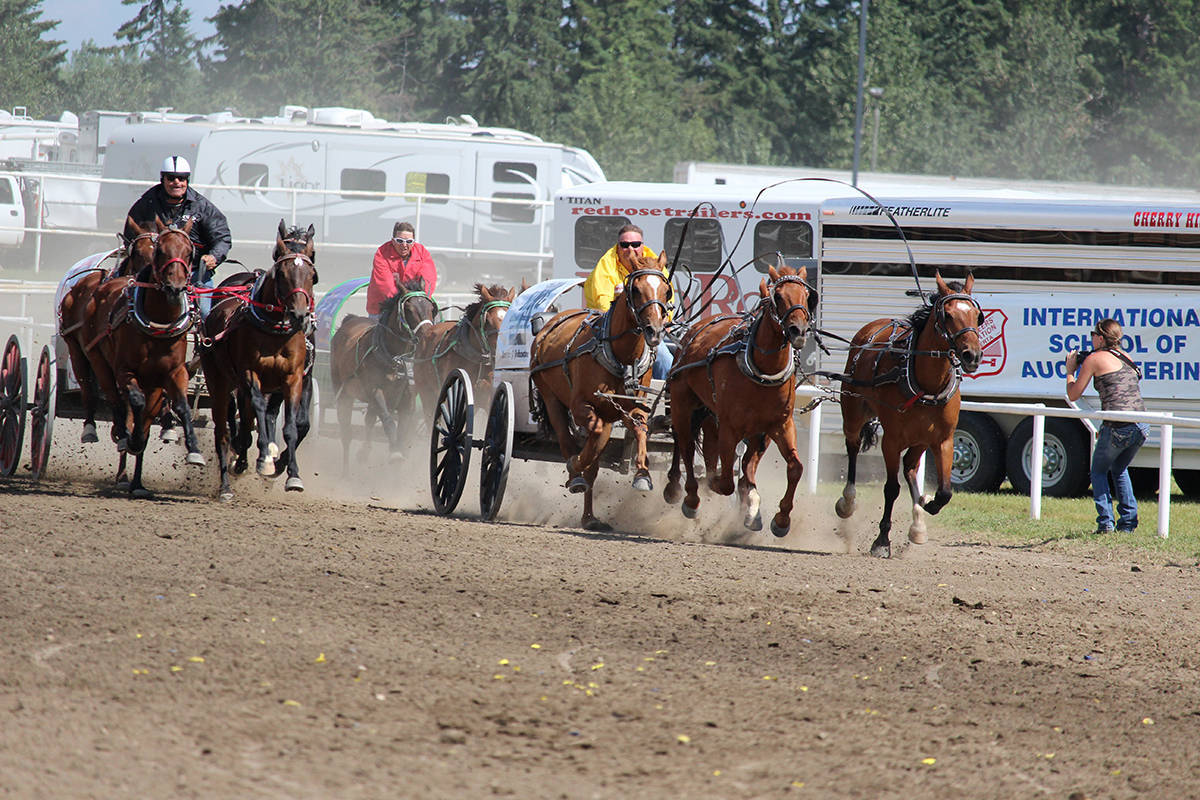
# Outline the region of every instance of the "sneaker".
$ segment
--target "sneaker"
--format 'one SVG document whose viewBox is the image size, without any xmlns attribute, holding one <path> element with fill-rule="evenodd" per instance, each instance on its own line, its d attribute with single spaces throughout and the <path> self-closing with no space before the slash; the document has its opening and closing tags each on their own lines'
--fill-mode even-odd
<svg viewBox="0 0 1200 800">
<path fill-rule="evenodd" d="M 1094 535 L 1109 534 L 1114 533 L 1115 529 L 1110 526 L 1106 527 L 1102 526 L 1097 528 L 1093 533 Z"/>
</svg>

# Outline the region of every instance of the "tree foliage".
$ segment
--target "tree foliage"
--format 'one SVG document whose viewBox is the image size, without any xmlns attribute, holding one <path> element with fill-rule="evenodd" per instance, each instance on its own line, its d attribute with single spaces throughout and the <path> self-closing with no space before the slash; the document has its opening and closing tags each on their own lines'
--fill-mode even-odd
<svg viewBox="0 0 1200 800">
<path fill-rule="evenodd" d="M 283 104 L 360 106 L 386 118 L 437 121 L 468 113 L 482 124 L 513 127 L 591 150 L 612 178 L 667 179 L 677 161 L 701 160 L 848 168 L 853 158 L 860 0 L 322 0 L 236 0 L 220 7 L 211 39 L 197 44 L 188 32 L 189 12 L 182 0 L 122 0 L 137 12 L 115 32 L 122 45 L 106 50 L 86 44 L 66 61 L 37 0 L 0 0 L 0 60 L 7 102 L 46 114 L 97 107 L 172 106 L 204 112 L 230 106 L 245 114 L 273 113 Z M 1191 185 L 1200 180 L 1200 159 L 1192 145 L 1200 128 L 1200 5 L 1161 0 L 875 0 L 870 6 L 866 85 L 882 88 L 882 98 L 868 98 L 862 140 L 864 159 L 874 144 L 881 171 Z"/>
</svg>

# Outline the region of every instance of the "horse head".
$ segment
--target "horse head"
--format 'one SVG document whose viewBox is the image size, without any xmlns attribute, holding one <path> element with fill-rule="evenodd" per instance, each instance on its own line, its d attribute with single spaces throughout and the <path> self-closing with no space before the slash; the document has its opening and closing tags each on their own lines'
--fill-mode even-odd
<svg viewBox="0 0 1200 800">
<path fill-rule="evenodd" d="M 648 347 L 655 349 L 662 341 L 673 298 L 673 290 L 664 272 L 667 261 L 665 250 L 656 260 L 635 253 L 630 257 L 633 268 L 626 279 L 621 292 L 633 317 L 635 329 L 641 334 Z M 616 297 L 614 303 L 621 298 Z"/>
<path fill-rule="evenodd" d="M 279 261 L 285 254 L 300 254 L 306 257 L 313 266 L 313 284 L 317 284 L 319 279 L 315 266 L 315 247 L 314 243 L 315 231 L 314 225 L 310 224 L 306 230 L 297 225 L 287 229 L 284 219 L 280 218 L 276 243 L 272 256 L 273 261 Z"/>
<path fill-rule="evenodd" d="M 166 224 L 156 218 L 156 236 L 152 258 L 152 279 L 167 296 L 173 299 L 181 297 L 186 290 L 191 269 L 195 248 L 190 236 L 190 232 L 193 222 L 190 218 L 182 227 Z"/>
<path fill-rule="evenodd" d="M 152 262 L 154 254 L 157 235 L 153 225 L 149 223 L 140 224 L 131 217 L 127 217 L 126 227 L 134 232 L 133 237 L 128 239 L 122 238 L 125 244 L 125 252 L 124 261 L 121 266 L 120 274 L 135 275 Z"/>
<path fill-rule="evenodd" d="M 496 285 L 489 287 L 476 283 L 475 288 L 479 300 L 466 308 L 465 316 L 472 318 L 472 326 L 479 334 L 484 346 L 484 352 L 495 353 L 496 339 L 506 314 L 517 294 L 517 290 Z"/>
<path fill-rule="evenodd" d="M 784 266 L 768 268 L 768 278 L 761 281 L 759 291 L 769 316 L 779 327 L 794 349 L 803 349 L 812 325 L 819 299 L 818 291 L 807 282 L 807 267 L 802 267 L 798 270 Z"/>
<path fill-rule="evenodd" d="M 978 328 L 983 322 L 983 315 L 979 303 L 971 294 L 973 287 L 973 274 L 968 274 L 965 283 L 954 282 L 946 283 L 938 272 L 935 276 L 938 292 L 933 298 L 933 319 L 939 333 L 946 339 L 965 372 L 971 374 L 978 369 L 981 359 L 981 347 Z"/>
<path fill-rule="evenodd" d="M 438 313 L 438 305 L 426 291 L 424 278 L 419 276 L 403 283 L 397 280 L 398 292 L 381 303 L 379 322 L 394 334 L 404 340 L 414 343 L 418 341 L 425 326 L 432 326 Z"/>
</svg>

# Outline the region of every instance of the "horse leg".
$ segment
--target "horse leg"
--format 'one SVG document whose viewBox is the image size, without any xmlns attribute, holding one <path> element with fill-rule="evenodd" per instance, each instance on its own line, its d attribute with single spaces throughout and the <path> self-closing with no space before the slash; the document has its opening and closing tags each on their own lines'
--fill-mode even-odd
<svg viewBox="0 0 1200 800">
<path fill-rule="evenodd" d="M 867 412 L 861 401 L 843 394 L 841 407 L 843 419 L 843 431 L 847 456 L 847 469 L 846 482 L 841 496 L 835 504 L 835 511 L 840 518 L 846 519 L 853 515 L 857 507 L 856 496 L 856 479 L 857 457 L 861 449 L 863 425 L 867 422 Z"/>
<path fill-rule="evenodd" d="M 547 417 L 559 443 L 560 451 L 565 460 L 568 473 L 567 487 L 572 494 L 588 490 L 586 481 L 575 469 L 576 458 L 580 450 L 570 432 L 566 408 L 558 398 L 547 392 L 539 391 Z"/>
<path fill-rule="evenodd" d="M 228 395 L 229 390 L 223 380 L 219 383 L 210 379 L 207 384 L 210 393 L 214 430 L 214 444 L 216 452 L 220 482 L 218 498 L 221 503 L 233 501 L 234 496 L 229 475 L 229 450 L 231 429 L 230 424 L 230 413 L 233 407 L 232 398 Z M 206 376 L 211 372 L 206 369 Z"/>
<path fill-rule="evenodd" d="M 127 384 L 126 393 L 129 412 L 131 416 L 130 427 L 128 434 L 127 451 L 134 455 L 140 455 L 144 450 L 147 442 L 148 426 L 146 426 L 147 433 L 143 433 L 142 420 L 146 413 L 146 398 L 135 378 Z"/>
<path fill-rule="evenodd" d="M 188 376 L 185 366 L 181 366 L 175 373 L 172 381 L 167 384 L 170 396 L 171 406 L 175 416 L 181 423 L 187 452 L 186 459 L 187 464 L 198 466 L 205 466 L 206 462 L 204 457 L 200 451 L 199 443 L 191 417 L 191 409 L 188 402 L 187 389 Z"/>
<path fill-rule="evenodd" d="M 259 454 L 256 463 L 256 471 L 261 477 L 270 478 L 274 475 L 274 459 L 268 450 L 268 444 L 273 442 L 268 433 L 272 427 L 268 421 L 268 400 L 262 391 L 258 376 L 252 372 L 244 376 L 250 402 L 252 406 L 258 430 L 257 445 Z"/>
<path fill-rule="evenodd" d="M 924 447 L 914 446 L 905 451 L 902 464 L 904 477 L 909 490 L 912 503 L 912 521 L 908 530 L 908 537 L 911 542 L 918 544 L 926 543 L 927 535 L 924 502 L 918 480 L 918 469 L 921 457 L 925 451 Z"/>
<path fill-rule="evenodd" d="M 678 503 L 684 494 L 680 484 L 681 471 L 680 466 L 681 453 L 685 454 L 689 484 L 694 481 L 691 463 L 695 448 L 692 414 L 694 406 L 694 396 L 684 380 L 677 378 L 670 386 L 671 416 L 674 439 L 672 450 L 672 462 L 667 474 L 667 484 L 664 488 L 663 495 L 665 501 L 670 504 Z M 683 513 L 688 516 L 688 511 L 685 506 Z M 692 507 L 693 516 L 696 509 Z"/>
<path fill-rule="evenodd" d="M 279 412 L 283 405 L 284 397 L 281 392 L 274 392 L 267 395 L 266 430 L 267 450 L 273 462 L 279 461 L 280 453 L 277 436 L 277 421 Z M 276 468 L 275 477 L 282 473 Z"/>
<path fill-rule="evenodd" d="M 302 380 L 299 385 L 289 388 L 287 401 L 284 407 L 284 422 L 283 435 L 286 448 L 276 461 L 276 478 L 282 473 L 279 463 L 285 464 L 289 476 L 285 484 L 285 491 L 304 491 L 304 486 L 299 474 L 297 454 L 299 444 L 303 437 L 299 427 L 304 403 Z"/>
<path fill-rule="evenodd" d="M 95 443 L 99 441 L 96 429 L 95 414 L 98 403 L 97 394 L 97 388 L 94 382 L 94 372 L 81 346 L 71 335 L 65 338 L 68 349 L 73 373 L 79 385 L 83 402 L 85 415 L 83 429 L 81 436 L 81 443 Z"/>
<path fill-rule="evenodd" d="M 873 543 L 871 549 L 872 555 L 888 559 L 891 555 L 889 536 L 891 527 L 891 515 L 900 490 L 899 482 L 900 452 L 898 447 L 891 447 L 887 441 L 885 431 L 883 446 L 883 452 L 885 463 L 886 481 L 884 487 L 884 507 L 879 527 L 879 535 Z"/>
<path fill-rule="evenodd" d="M 639 410 L 630 413 L 636 424 L 632 427 L 635 440 L 635 474 L 632 484 L 634 491 L 649 492 L 653 490 L 653 485 L 650 473 L 647 449 L 648 429 L 648 414 Z"/>
<path fill-rule="evenodd" d="M 790 513 L 794 505 L 795 492 L 803 473 L 803 465 L 796 446 L 796 437 L 794 419 L 790 415 L 785 422 L 781 431 L 773 437 L 786 464 L 788 484 L 783 497 L 780 502 L 778 514 L 772 519 L 771 532 L 778 537 L 786 536 L 790 528 Z"/>
<path fill-rule="evenodd" d="M 389 457 L 400 456 L 400 447 L 397 422 L 390 409 L 387 399 L 382 390 L 377 388 L 370 394 L 368 413 L 374 412 L 380 421 L 389 444 Z"/>
<path fill-rule="evenodd" d="M 709 489 L 715 493 L 725 496 L 729 496 L 733 494 L 736 488 L 733 476 L 733 466 L 736 459 L 736 445 L 741 441 L 728 425 L 718 427 L 716 447 L 719 469 L 710 471 L 708 481 Z"/>
<path fill-rule="evenodd" d="M 747 449 L 742 458 L 742 473 L 738 480 L 737 491 L 740 507 L 743 512 L 743 524 L 748 530 L 757 531 L 762 530 L 761 500 L 756 484 L 756 473 L 757 467 L 767 447 L 767 440 L 764 433 L 747 438 Z"/>
<path fill-rule="evenodd" d="M 233 453 L 236 457 L 233 469 L 234 474 L 242 474 L 248 469 L 248 451 L 250 443 L 252 428 L 247 410 L 243 406 L 243 391 L 235 388 L 231 393 L 229 401 L 229 407 L 230 433 Z"/>
</svg>

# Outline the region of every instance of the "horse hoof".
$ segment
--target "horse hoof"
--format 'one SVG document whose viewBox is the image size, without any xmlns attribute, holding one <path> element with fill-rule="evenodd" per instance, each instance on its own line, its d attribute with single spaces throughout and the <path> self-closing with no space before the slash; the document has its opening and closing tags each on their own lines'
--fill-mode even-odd
<svg viewBox="0 0 1200 800">
<path fill-rule="evenodd" d="M 582 475 L 577 475 L 569 481 L 567 487 L 569 492 L 574 494 L 583 493 L 587 491 L 589 487 L 586 479 Z"/>
<path fill-rule="evenodd" d="M 259 458 L 256 463 L 256 471 L 260 476 L 268 479 L 274 477 L 274 463 L 273 459 L 265 458 Z"/>
<path fill-rule="evenodd" d="M 244 459 L 239 458 L 235 462 L 233 469 L 234 474 L 239 475 L 245 473 L 248 467 L 248 462 Z"/>
<path fill-rule="evenodd" d="M 99 441 L 95 425 L 88 423 L 84 427 L 81 437 L 81 443 L 87 444 L 96 443 Z"/>
<path fill-rule="evenodd" d="M 663 496 L 665 501 L 669 504 L 674 504 L 678 502 L 682 499 L 683 493 L 682 487 L 676 483 L 674 484 L 668 484 L 664 489 Z"/>
<path fill-rule="evenodd" d="M 689 519 L 695 519 L 698 515 L 698 507 L 689 506 L 686 502 L 681 504 L 681 510 L 684 516 Z"/>
<path fill-rule="evenodd" d="M 597 519 L 591 519 L 585 523 L 583 527 L 587 530 L 593 532 L 610 532 L 614 529 L 610 525 Z"/>
<path fill-rule="evenodd" d="M 743 523 L 748 530 L 755 531 L 761 531 L 763 527 L 763 523 L 761 514 L 757 514 L 753 518 L 749 516 L 745 516 Z M 774 533 L 774 526 L 772 522 L 772 530 Z"/>
<path fill-rule="evenodd" d="M 843 496 L 836 501 L 835 510 L 838 516 L 843 519 L 847 519 L 853 515 L 857 504 L 852 500 L 849 501 Z"/>
<path fill-rule="evenodd" d="M 230 490 L 231 491 L 224 491 L 220 492 L 218 498 L 219 502 L 224 503 L 229 503 L 233 501 L 234 497 L 234 493 Z"/>
<path fill-rule="evenodd" d="M 115 483 L 116 490 L 121 491 L 128 492 L 129 490 L 130 484 L 128 479 L 118 479 Z"/>
<path fill-rule="evenodd" d="M 891 558 L 891 553 L 890 544 L 873 546 L 871 550 L 871 555 L 880 558 Z"/>
<path fill-rule="evenodd" d="M 135 489 L 132 489 L 130 493 L 133 498 L 138 499 L 150 499 L 153 495 L 149 490 L 143 487 L 139 487 Z"/>
<path fill-rule="evenodd" d="M 285 491 L 293 491 L 300 492 L 304 491 L 304 485 L 302 481 L 299 477 L 289 477 L 285 483 Z"/>
<path fill-rule="evenodd" d="M 633 489 L 636 491 L 645 492 L 649 492 L 653 491 L 653 487 L 652 482 L 649 476 L 639 475 L 633 480 Z"/>
<path fill-rule="evenodd" d="M 771 533 L 778 538 L 786 537 L 790 530 L 790 522 L 784 526 L 778 526 L 773 518 L 770 527 Z"/>
<path fill-rule="evenodd" d="M 927 531 L 923 528 L 910 528 L 908 532 L 908 538 L 911 543 L 919 545 L 927 543 Z"/>
<path fill-rule="evenodd" d="M 199 452 L 189 452 L 186 457 L 186 463 L 190 465 L 202 466 L 206 466 L 206 461 L 203 455 Z"/>
<path fill-rule="evenodd" d="M 164 428 L 160 434 L 160 440 L 165 443 L 175 443 L 179 441 L 180 437 L 179 431 L 175 428 Z"/>
<path fill-rule="evenodd" d="M 280 451 L 278 445 L 274 442 L 270 442 L 267 447 L 267 455 L 273 460 L 278 458 Z"/>
<path fill-rule="evenodd" d="M 128 452 L 128 437 L 122 437 L 115 442 L 116 448 L 118 453 L 124 453 Z"/>
</svg>

